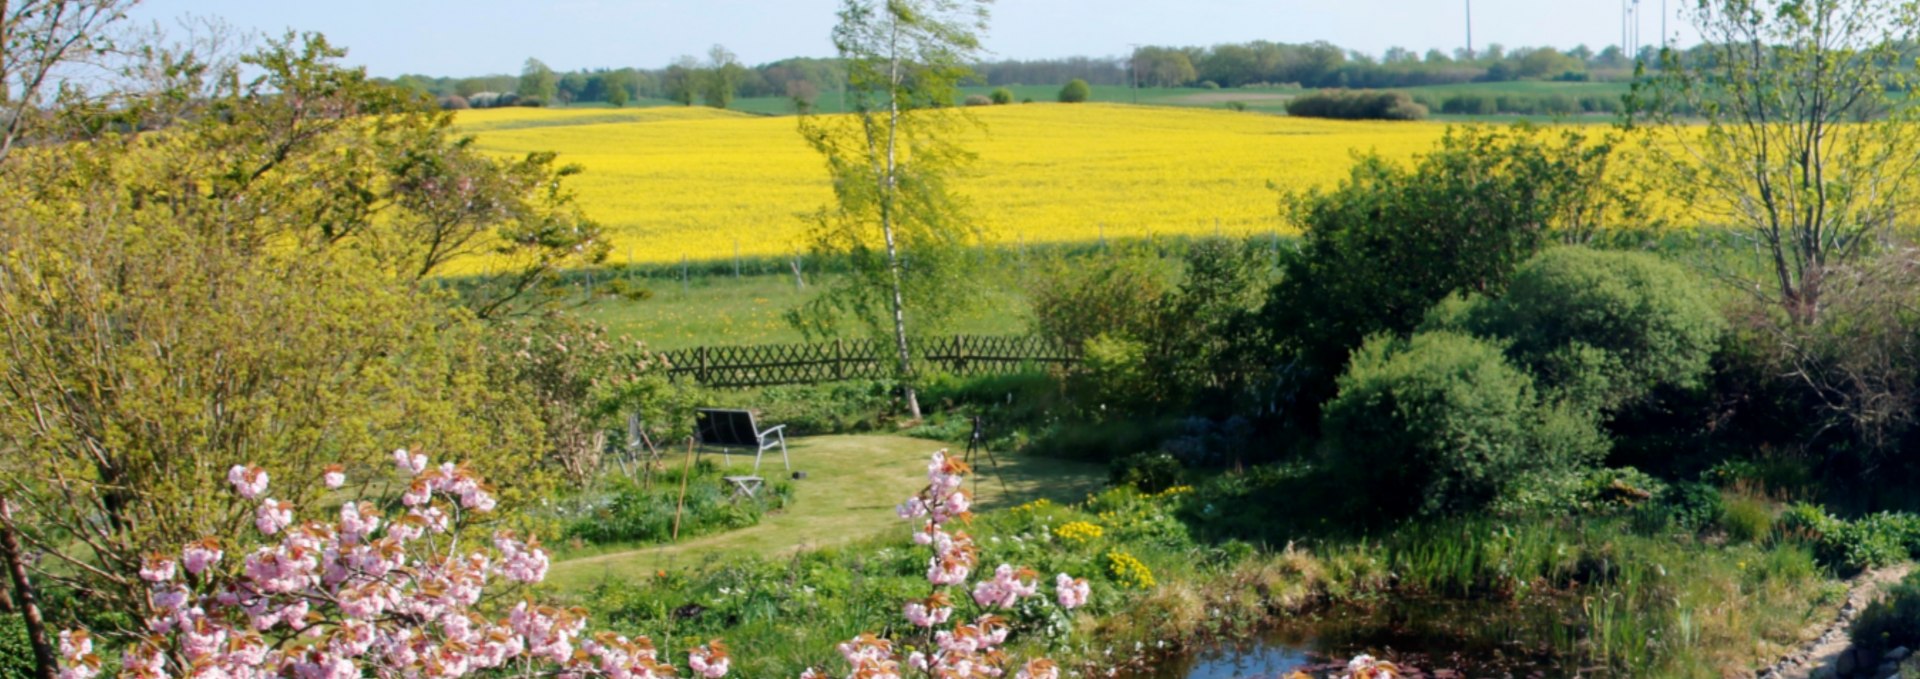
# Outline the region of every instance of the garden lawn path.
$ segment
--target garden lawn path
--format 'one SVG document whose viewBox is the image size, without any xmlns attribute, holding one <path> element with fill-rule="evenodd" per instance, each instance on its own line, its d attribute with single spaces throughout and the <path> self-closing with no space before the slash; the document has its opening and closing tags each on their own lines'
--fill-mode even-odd
<svg viewBox="0 0 1920 679">
<path fill-rule="evenodd" d="M 790 455 L 794 470 L 807 472 L 807 479 L 787 481 L 794 487 L 793 502 L 783 511 L 767 513 L 756 526 L 664 544 L 589 555 L 554 563 L 547 582 L 566 590 L 583 590 L 609 579 L 641 580 L 659 571 L 702 566 L 736 556 L 772 556 L 817 547 L 836 545 L 868 537 L 902 524 L 894 512 L 896 505 L 925 486 L 930 453 L 944 447 L 961 456 L 964 448 L 937 441 L 890 435 L 842 435 L 789 439 Z M 975 511 L 1005 508 L 1043 497 L 1058 502 L 1078 502 L 1101 487 L 1106 478 L 1105 466 L 996 451 L 997 466 L 980 454 L 973 462 L 980 473 L 969 479 L 968 487 L 976 493 Z M 769 452 L 761 465 L 769 484 L 786 477 L 776 450 Z M 751 474 L 753 456 L 735 454 L 727 470 L 733 474 Z M 685 464 L 685 451 L 662 452 L 672 468 Z M 720 453 L 699 453 L 703 457 L 722 464 Z"/>
</svg>

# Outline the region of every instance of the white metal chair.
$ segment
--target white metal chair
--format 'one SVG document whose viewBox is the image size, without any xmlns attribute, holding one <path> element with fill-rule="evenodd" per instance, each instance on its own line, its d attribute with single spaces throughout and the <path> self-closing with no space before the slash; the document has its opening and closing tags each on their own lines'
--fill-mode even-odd
<svg viewBox="0 0 1920 679">
<path fill-rule="evenodd" d="M 702 448 L 718 448 L 729 465 L 731 449 L 755 449 L 754 475 L 758 476 L 761 459 L 766 451 L 776 448 L 780 450 L 784 467 L 791 472 L 791 465 L 784 436 L 784 424 L 761 429 L 753 412 L 748 410 L 722 409 L 696 409 L 696 440 Z"/>
</svg>

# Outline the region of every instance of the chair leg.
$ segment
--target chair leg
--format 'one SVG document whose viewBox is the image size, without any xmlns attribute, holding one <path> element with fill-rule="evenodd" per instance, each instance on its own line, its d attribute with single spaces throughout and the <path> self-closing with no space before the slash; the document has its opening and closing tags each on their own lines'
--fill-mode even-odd
<svg viewBox="0 0 1920 679">
<path fill-rule="evenodd" d="M 786 444 L 784 438 L 784 434 L 782 433 L 779 438 L 779 443 L 782 454 L 783 464 L 787 472 L 792 472 L 790 461 Z"/>
</svg>

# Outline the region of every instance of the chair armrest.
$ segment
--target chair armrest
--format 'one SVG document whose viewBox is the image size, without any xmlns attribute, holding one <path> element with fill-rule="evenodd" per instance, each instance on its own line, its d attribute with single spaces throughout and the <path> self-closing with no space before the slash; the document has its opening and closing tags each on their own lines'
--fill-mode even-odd
<svg viewBox="0 0 1920 679">
<path fill-rule="evenodd" d="M 783 430 L 786 425 L 782 424 L 771 427 L 763 431 L 758 432 L 757 436 L 764 438 L 771 434 L 779 433 L 784 438 Z"/>
</svg>

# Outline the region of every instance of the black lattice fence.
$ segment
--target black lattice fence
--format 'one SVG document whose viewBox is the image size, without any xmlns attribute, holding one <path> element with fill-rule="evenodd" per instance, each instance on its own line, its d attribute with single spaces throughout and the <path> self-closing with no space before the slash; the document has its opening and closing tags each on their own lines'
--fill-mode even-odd
<svg viewBox="0 0 1920 679">
<path fill-rule="evenodd" d="M 701 347 L 663 352 L 672 379 L 689 379 L 708 387 L 753 387 L 883 378 L 891 374 L 895 353 L 893 344 L 871 340 L 840 340 L 816 343 Z M 1032 365 L 1067 365 L 1079 360 L 1075 353 L 1034 337 L 960 335 L 914 341 L 912 351 L 919 368 L 969 376 L 1010 373 Z"/>
</svg>

